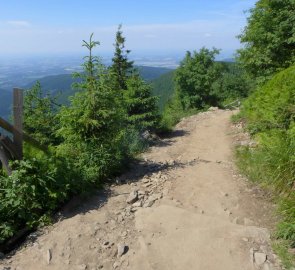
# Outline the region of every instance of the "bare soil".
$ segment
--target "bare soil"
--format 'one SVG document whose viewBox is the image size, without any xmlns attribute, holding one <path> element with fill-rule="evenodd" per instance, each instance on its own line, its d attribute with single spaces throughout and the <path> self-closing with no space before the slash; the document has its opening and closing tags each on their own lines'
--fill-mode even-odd
<svg viewBox="0 0 295 270">
<path fill-rule="evenodd" d="M 233 160 L 233 152 L 235 144 L 240 143 L 244 138 L 240 128 L 232 126 L 229 119 L 234 112 L 218 110 L 214 110 L 182 119 L 169 138 L 160 140 L 134 164 L 129 172 L 117 179 L 117 184 L 97 192 L 89 198 L 76 198 L 70 202 L 60 214 L 58 222 L 30 235 L 28 240 L 17 250 L 4 258 L 0 264 L 0 269 L 28 270 L 51 269 L 86 269 L 179 270 L 228 270 L 281 269 L 270 247 L 270 234 L 275 221 L 274 206 L 265 193 L 251 184 L 237 172 Z M 135 204 L 127 204 L 127 200 L 131 191 L 135 197 Z"/>
</svg>

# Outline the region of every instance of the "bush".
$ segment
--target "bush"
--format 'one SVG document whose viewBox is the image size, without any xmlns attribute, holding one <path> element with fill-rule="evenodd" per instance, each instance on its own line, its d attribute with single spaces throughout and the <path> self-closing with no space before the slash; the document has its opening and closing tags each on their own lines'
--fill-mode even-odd
<svg viewBox="0 0 295 270">
<path fill-rule="evenodd" d="M 38 159 L 32 158 L 26 158 L 22 161 L 15 161 L 11 164 L 13 171 L 11 176 L 0 175 L 0 182 L 0 243 L 12 236 L 16 232 L 24 227 L 35 227 L 49 218 L 53 211 L 57 209 L 67 198 L 77 190 L 79 185 L 78 178 L 75 177 L 73 170 L 66 162 L 53 156 L 49 157 L 43 155 L 43 157 Z"/>
</svg>

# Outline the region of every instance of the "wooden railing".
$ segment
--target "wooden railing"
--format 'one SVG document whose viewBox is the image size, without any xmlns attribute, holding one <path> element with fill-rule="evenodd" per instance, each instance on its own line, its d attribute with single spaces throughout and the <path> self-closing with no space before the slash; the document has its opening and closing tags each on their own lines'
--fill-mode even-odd
<svg viewBox="0 0 295 270">
<path fill-rule="evenodd" d="M 9 160 L 23 160 L 23 142 L 25 141 L 29 143 L 35 147 L 45 152 L 48 152 L 48 148 L 42 145 L 37 141 L 23 131 L 23 90 L 18 88 L 13 88 L 13 125 L 8 122 L 0 117 L 0 127 L 12 134 L 12 139 L 8 136 L 0 135 L 0 159 L 2 166 L 10 176 L 11 172 L 11 169 L 9 165 Z"/>
</svg>

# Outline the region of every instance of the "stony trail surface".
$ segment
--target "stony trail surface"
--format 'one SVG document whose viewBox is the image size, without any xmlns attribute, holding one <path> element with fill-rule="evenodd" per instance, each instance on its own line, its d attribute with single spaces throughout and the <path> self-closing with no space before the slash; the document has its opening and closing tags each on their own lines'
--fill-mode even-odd
<svg viewBox="0 0 295 270">
<path fill-rule="evenodd" d="M 56 269 L 60 270 L 91 269 L 170 270 L 230 270 L 281 269 L 270 247 L 270 230 L 274 224 L 273 206 L 266 198 L 264 193 L 239 175 L 233 163 L 233 154 L 234 144 L 245 143 L 245 137 L 239 127 L 231 126 L 230 117 L 234 112 L 215 109 L 183 119 L 176 127 L 170 137 L 159 141 L 146 153 L 142 155 L 142 160 L 134 164 L 129 172 L 117 179 L 117 184 L 97 192 L 89 199 L 75 198 L 61 211 L 58 221 L 53 225 L 32 234 L 22 247 L 7 256 L 0 264 L 2 269 L 21 270 Z"/>
</svg>

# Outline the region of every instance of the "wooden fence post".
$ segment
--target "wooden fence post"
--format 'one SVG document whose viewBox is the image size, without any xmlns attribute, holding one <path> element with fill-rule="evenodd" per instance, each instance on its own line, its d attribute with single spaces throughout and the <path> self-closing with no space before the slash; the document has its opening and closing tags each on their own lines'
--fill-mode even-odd
<svg viewBox="0 0 295 270">
<path fill-rule="evenodd" d="M 13 133 L 13 140 L 17 154 L 21 160 L 23 157 L 23 90 L 22 90 L 18 88 L 14 88 L 13 91 L 13 109 L 14 125 L 15 129 Z"/>
</svg>

